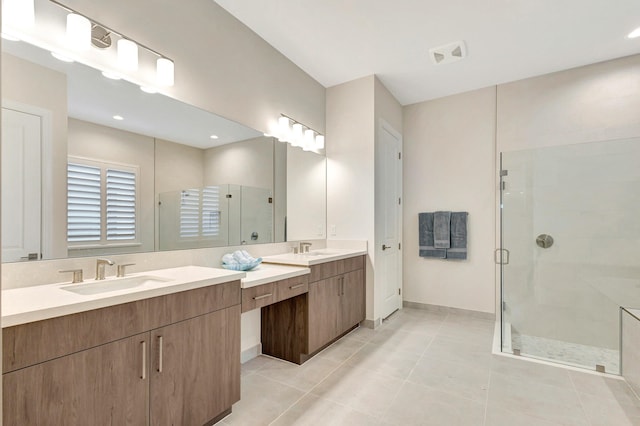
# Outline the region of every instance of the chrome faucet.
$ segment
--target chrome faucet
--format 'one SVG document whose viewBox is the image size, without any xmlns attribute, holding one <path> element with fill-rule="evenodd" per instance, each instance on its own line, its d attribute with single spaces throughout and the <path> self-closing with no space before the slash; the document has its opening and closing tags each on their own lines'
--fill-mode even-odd
<svg viewBox="0 0 640 426">
<path fill-rule="evenodd" d="M 105 267 L 106 265 L 110 265 L 110 266 L 114 265 L 114 262 L 108 259 L 104 259 L 100 258 L 96 260 L 96 271 L 95 280 L 104 280 L 105 278 Z"/>
<path fill-rule="evenodd" d="M 308 253 L 309 251 L 309 249 L 312 244 L 313 243 L 307 242 L 300 242 L 299 245 L 299 253 Z"/>
</svg>

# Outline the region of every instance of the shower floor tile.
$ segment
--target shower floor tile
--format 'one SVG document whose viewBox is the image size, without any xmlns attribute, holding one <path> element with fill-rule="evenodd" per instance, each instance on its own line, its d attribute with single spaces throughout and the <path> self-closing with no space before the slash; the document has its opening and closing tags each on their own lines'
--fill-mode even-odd
<svg viewBox="0 0 640 426">
<path fill-rule="evenodd" d="M 517 333 L 513 329 L 512 334 L 512 345 L 513 349 L 520 349 L 521 355 L 528 356 L 551 361 L 556 361 L 575 366 L 595 370 L 597 365 L 604 365 L 607 373 L 618 374 L 620 370 L 620 354 L 618 350 L 597 347 L 567 342 L 535 336 L 525 335 Z"/>
</svg>

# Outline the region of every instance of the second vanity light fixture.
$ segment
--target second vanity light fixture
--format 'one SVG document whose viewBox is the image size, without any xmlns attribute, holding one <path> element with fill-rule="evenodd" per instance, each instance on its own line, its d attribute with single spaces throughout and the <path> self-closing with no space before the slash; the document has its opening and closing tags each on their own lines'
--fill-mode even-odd
<svg viewBox="0 0 640 426">
<path fill-rule="evenodd" d="M 277 137 L 280 142 L 286 142 L 295 147 L 299 147 L 306 151 L 318 151 L 324 149 L 325 143 L 325 139 L 324 135 L 304 124 L 282 113 L 276 125 L 275 122 L 271 127 L 271 132 L 269 136 Z"/>
</svg>

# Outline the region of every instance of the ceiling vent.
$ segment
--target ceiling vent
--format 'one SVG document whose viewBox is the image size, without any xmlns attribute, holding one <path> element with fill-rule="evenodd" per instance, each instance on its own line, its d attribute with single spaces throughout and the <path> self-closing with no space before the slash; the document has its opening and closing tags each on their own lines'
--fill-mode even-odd
<svg viewBox="0 0 640 426">
<path fill-rule="evenodd" d="M 433 62 L 437 65 L 449 63 L 457 61 L 462 59 L 466 57 L 466 46 L 464 41 L 457 41 L 449 44 L 429 49 L 429 54 Z"/>
</svg>

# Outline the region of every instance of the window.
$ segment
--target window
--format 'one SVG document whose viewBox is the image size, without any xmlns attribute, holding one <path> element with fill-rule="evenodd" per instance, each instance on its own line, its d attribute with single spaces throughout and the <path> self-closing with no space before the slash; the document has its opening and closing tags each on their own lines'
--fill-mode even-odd
<svg viewBox="0 0 640 426">
<path fill-rule="evenodd" d="M 69 158 L 67 172 L 68 201 L 67 206 L 68 214 L 67 240 L 70 245 L 80 245 L 95 246 L 137 243 L 137 191 L 138 167 L 132 166 L 110 164 L 92 160 L 73 158 Z"/>
<path fill-rule="evenodd" d="M 181 194 L 180 211 L 180 238 L 214 237 L 219 236 L 221 232 L 220 191 L 220 186 L 210 186 L 200 189 L 193 189 L 183 190 Z"/>
</svg>

